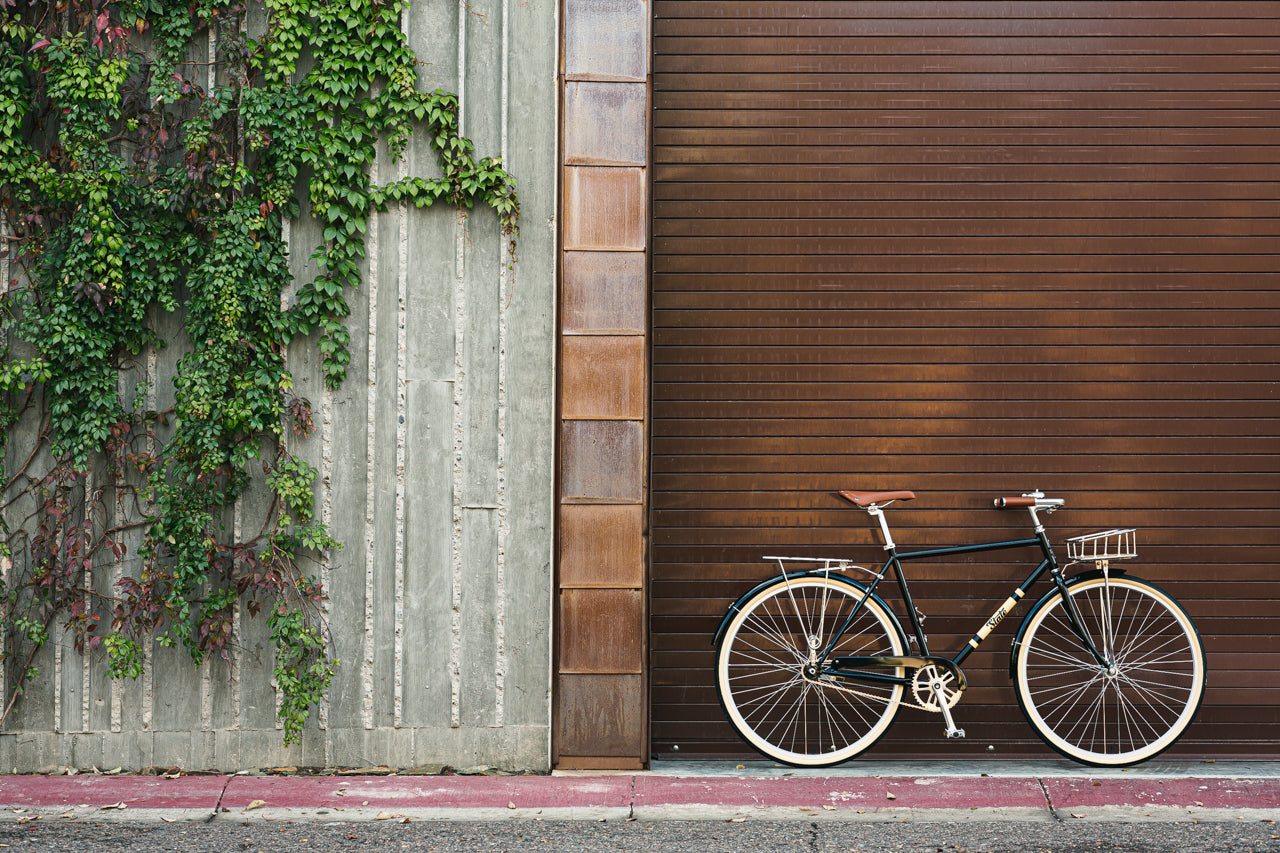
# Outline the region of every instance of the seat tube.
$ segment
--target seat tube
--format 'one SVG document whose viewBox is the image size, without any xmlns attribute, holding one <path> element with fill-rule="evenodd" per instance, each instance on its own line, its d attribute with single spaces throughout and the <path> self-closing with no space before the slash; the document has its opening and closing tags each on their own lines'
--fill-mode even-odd
<svg viewBox="0 0 1280 853">
<path fill-rule="evenodd" d="M 929 655 L 928 644 L 914 606 L 896 550 L 896 545 L 889 529 L 885 515 L 881 507 L 873 505 L 867 510 L 879 523 L 884 543 L 884 550 L 888 552 L 889 558 L 886 564 L 886 570 L 891 567 L 896 581 L 921 654 Z"/>
</svg>

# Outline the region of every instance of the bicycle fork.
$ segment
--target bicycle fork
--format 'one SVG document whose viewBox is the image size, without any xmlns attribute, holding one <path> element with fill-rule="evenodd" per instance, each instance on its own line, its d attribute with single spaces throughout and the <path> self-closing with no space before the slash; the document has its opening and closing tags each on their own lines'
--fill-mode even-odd
<svg viewBox="0 0 1280 853">
<path fill-rule="evenodd" d="M 1101 640 L 1104 648 L 1100 651 L 1084 626 L 1084 622 L 1075 604 L 1068 585 L 1058 572 L 1054 574 L 1054 581 L 1063 596 L 1063 606 L 1073 631 L 1101 669 L 1109 675 L 1113 675 L 1116 668 L 1113 645 L 1109 577 L 1107 561 L 1099 561 L 1104 583 L 1104 591 L 1102 599 L 1102 621 Z"/>
</svg>

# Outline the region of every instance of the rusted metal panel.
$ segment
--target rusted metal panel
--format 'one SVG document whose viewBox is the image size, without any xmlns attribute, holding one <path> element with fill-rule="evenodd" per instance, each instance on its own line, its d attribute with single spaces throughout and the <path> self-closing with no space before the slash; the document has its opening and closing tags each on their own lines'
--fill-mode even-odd
<svg viewBox="0 0 1280 853">
<path fill-rule="evenodd" d="M 630 80 L 643 82 L 646 78 L 649 59 L 648 35 L 650 6 L 646 0 L 564 0 L 565 73 L 569 79 L 582 78 Z"/>
<path fill-rule="evenodd" d="M 593 82 L 570 82 L 565 85 L 564 119 L 565 135 L 564 144 L 566 164 L 632 165 L 642 166 L 647 163 L 647 138 L 648 104 L 647 87 L 641 83 Z"/>
<path fill-rule="evenodd" d="M 1275 377 L 1280 374 L 1280 209 L 1274 190 L 1280 122 L 1280 67 L 1274 45 L 1280 14 L 1235 4 L 1093 4 L 1090 20 L 1051 14 L 954 16 L 941 4 L 658 3 L 655 30 L 653 163 L 651 628 L 654 755 L 744 754 L 716 701 L 708 638 L 731 599 L 773 570 L 759 559 L 769 553 L 842 555 L 875 564 L 883 553 L 865 515 L 831 496 L 836 489 L 914 489 L 919 499 L 889 512 L 899 544 L 910 549 L 1025 536 L 1027 517 L 990 510 L 987 497 L 1039 487 L 1068 502 L 1047 524 L 1053 539 L 1116 526 L 1140 527 L 1139 559 L 1127 567 L 1179 597 L 1200 627 L 1212 667 L 1201 715 L 1172 754 L 1276 755 L 1280 736 L 1276 559 L 1280 559 L 1280 529 L 1268 498 L 1280 488 Z M 954 652 L 1028 569 L 1018 551 L 948 563 L 911 562 L 906 568 L 936 651 Z M 1010 620 L 964 666 L 972 688 L 955 712 L 970 738 L 946 747 L 957 755 L 1045 754 L 1017 710 L 1007 673 Z M 937 718 L 903 714 L 876 753 L 937 752 Z"/>
<path fill-rule="evenodd" d="M 569 588 L 560 592 L 560 646 L 559 671 L 563 673 L 641 673 L 644 657 L 644 594 L 642 590 L 628 589 L 589 589 Z"/>
<path fill-rule="evenodd" d="M 645 709 L 643 677 L 637 674 L 561 674 L 559 681 L 560 739 L 561 767 L 574 766 L 571 757 L 632 757 L 631 767 L 638 766 L 644 745 L 642 741 Z M 599 766 L 599 762 L 591 762 L 588 766 Z"/>
<path fill-rule="evenodd" d="M 564 170 L 565 180 L 564 204 L 565 250 L 643 250 L 646 246 L 646 201 L 645 170 L 641 168 L 604 166 L 566 166 Z"/>
<path fill-rule="evenodd" d="M 639 420 L 644 415 L 646 363 L 645 340 L 638 336 L 593 335 L 589 336 L 566 336 L 562 342 L 561 365 L 562 392 L 561 397 L 562 417 L 568 419 L 624 419 Z"/>
<path fill-rule="evenodd" d="M 564 334 L 604 332 L 644 334 L 646 327 L 647 282 L 645 254 L 638 252 L 612 252 L 578 251 L 565 253 L 562 277 L 561 323 Z"/>
<path fill-rule="evenodd" d="M 636 421 L 564 420 L 561 424 L 561 501 L 568 503 L 642 503 L 644 496 L 644 444 L 643 425 Z"/>
<path fill-rule="evenodd" d="M 643 550 L 643 507 L 636 505 L 564 505 L 560 508 L 559 531 L 560 587 L 643 587 L 645 576 Z"/>
</svg>

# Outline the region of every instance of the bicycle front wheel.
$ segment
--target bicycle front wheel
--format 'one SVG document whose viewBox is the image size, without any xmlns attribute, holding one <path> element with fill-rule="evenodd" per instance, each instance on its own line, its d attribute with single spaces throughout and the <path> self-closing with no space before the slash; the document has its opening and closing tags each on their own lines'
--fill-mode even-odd
<svg viewBox="0 0 1280 853">
<path fill-rule="evenodd" d="M 1110 667 L 1100 666 L 1073 631 L 1061 592 L 1053 595 L 1028 616 L 1014 659 L 1016 693 L 1024 715 L 1045 742 L 1066 757 L 1094 766 L 1127 766 L 1146 761 L 1173 745 L 1191 722 L 1200 704 L 1205 684 L 1205 653 L 1197 630 L 1180 604 L 1158 587 L 1135 577 L 1115 576 L 1106 581 L 1098 576 L 1069 584 L 1070 595 L 1084 628 L 1097 648 L 1115 663 Z"/>
<path fill-rule="evenodd" d="M 891 724 L 904 691 L 901 684 L 879 684 L 806 678 L 802 669 L 816 658 L 860 601 L 869 598 L 834 650 L 837 655 L 904 655 L 905 642 L 899 626 L 884 606 L 861 587 L 843 578 L 817 576 L 777 581 L 750 598 L 728 624 L 717 651 L 717 684 L 720 700 L 734 727 L 753 748 L 771 759 L 797 766 L 829 766 L 849 759 L 871 746 Z M 879 674 L 904 674 L 900 667 L 878 669 Z"/>
</svg>

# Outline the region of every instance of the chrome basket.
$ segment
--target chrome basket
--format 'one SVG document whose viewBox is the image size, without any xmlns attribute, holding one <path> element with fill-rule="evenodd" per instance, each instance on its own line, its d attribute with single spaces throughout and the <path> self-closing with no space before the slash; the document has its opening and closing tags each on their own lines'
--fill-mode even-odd
<svg viewBox="0 0 1280 853">
<path fill-rule="evenodd" d="M 1066 541 L 1068 557 L 1073 561 L 1100 561 L 1132 558 L 1137 556 L 1135 528 L 1118 528 L 1069 538 Z"/>
</svg>

